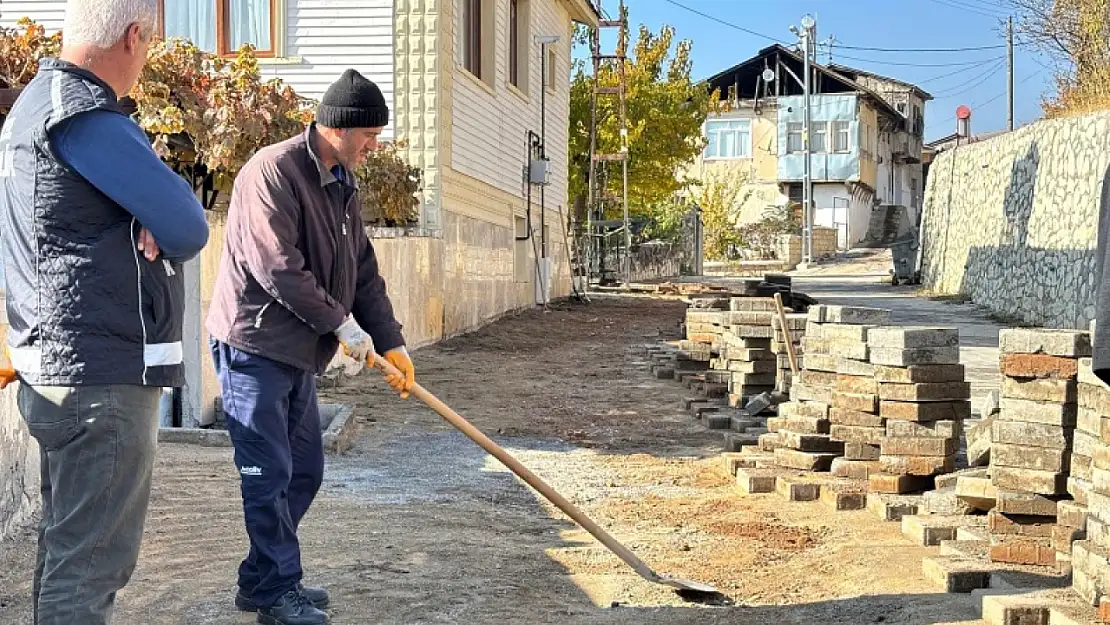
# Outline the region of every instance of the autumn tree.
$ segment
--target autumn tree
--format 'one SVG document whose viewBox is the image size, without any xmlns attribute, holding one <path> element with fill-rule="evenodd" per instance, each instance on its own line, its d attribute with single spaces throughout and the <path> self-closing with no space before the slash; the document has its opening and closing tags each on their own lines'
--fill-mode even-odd
<svg viewBox="0 0 1110 625">
<path fill-rule="evenodd" d="M 711 170 L 691 189 L 693 202 L 700 208 L 703 226 L 705 257 L 710 260 L 725 260 L 735 257 L 737 250 L 744 244 L 736 222 L 736 210 L 741 201 L 741 194 L 748 177 L 737 171 Z"/>
<path fill-rule="evenodd" d="M 1110 0 L 1006 0 L 1017 16 L 1017 34 L 1020 40 L 1033 46 L 1053 60 L 1056 65 L 1057 93 L 1043 102 L 1043 108 L 1049 117 L 1090 112 L 1110 107 Z"/>
<path fill-rule="evenodd" d="M 634 45 L 629 37 L 617 42 L 618 55 L 627 51 L 625 62 L 628 139 L 629 212 L 654 218 L 657 207 L 670 206 L 673 195 L 683 186 L 675 175 L 681 166 L 691 161 L 704 147 L 701 129 L 710 106 L 710 95 L 706 87 L 691 80 L 691 41 L 676 41 L 673 27 L 663 26 L 657 34 L 641 25 Z M 582 206 L 588 193 L 591 103 L 593 89 L 592 60 L 579 60 L 575 62 L 570 98 L 570 195 Z M 619 116 L 619 98 L 613 95 L 599 95 L 597 99 L 598 115 L 597 153 L 614 153 L 620 151 Z M 619 199 L 622 179 L 620 162 L 598 163 L 598 168 L 607 167 L 602 193 Z M 619 61 L 602 64 L 598 85 L 614 87 L 619 85 Z M 588 45 L 588 31 L 580 28 L 576 37 L 577 46 Z M 614 210 L 619 209 L 619 202 L 608 202 Z M 606 214 L 610 219 L 620 215 Z"/>
</svg>

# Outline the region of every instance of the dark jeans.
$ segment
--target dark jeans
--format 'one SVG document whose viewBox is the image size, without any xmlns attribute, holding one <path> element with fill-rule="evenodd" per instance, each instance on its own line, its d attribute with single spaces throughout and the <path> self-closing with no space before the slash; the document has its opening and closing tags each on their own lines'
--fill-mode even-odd
<svg viewBox="0 0 1110 625">
<path fill-rule="evenodd" d="M 302 572 L 297 528 L 320 488 L 325 467 L 314 373 L 242 351 L 223 343 L 212 341 L 212 355 L 221 385 L 224 409 L 228 418 L 228 430 L 235 449 L 235 463 L 240 475 L 246 529 L 251 548 L 239 568 L 238 581 L 241 592 L 259 606 L 270 606 L 302 580 Z"/>
<path fill-rule="evenodd" d="M 35 625 L 104 625 L 110 622 L 116 593 L 128 583 L 137 562 L 147 512 L 156 447 L 160 388 L 124 385 L 64 387 L 19 385 L 18 406 L 32 436 L 40 443 L 42 511 L 33 592 Z"/>
</svg>

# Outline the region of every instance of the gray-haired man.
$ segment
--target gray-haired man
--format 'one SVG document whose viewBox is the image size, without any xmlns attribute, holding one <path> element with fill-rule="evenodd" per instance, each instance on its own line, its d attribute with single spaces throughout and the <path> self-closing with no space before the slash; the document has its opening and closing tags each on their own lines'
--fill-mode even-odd
<svg viewBox="0 0 1110 625">
<path fill-rule="evenodd" d="M 68 0 L 64 28 L 64 46 L 59 59 L 47 59 L 15 103 L 0 132 L 0 244 L 5 270 L 10 358 L 20 381 L 18 407 L 41 451 L 43 511 L 34 586 L 36 625 L 103 625 L 110 621 L 116 592 L 128 583 L 137 561 L 150 494 L 161 387 L 183 385 L 181 333 L 184 297 L 181 263 L 199 253 L 208 239 L 204 213 L 189 185 L 159 161 L 141 129 L 120 110 L 116 97 L 128 93 L 141 71 L 158 17 L 157 0 Z"/>
</svg>

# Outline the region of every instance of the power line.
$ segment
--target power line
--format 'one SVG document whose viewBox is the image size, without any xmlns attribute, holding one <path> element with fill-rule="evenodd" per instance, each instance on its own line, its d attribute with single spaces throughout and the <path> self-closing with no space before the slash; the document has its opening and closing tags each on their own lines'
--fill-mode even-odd
<svg viewBox="0 0 1110 625">
<path fill-rule="evenodd" d="M 912 63 L 863 58 L 846 55 L 838 55 L 839 58 L 871 63 L 884 65 L 914 67 L 950 67 L 981 66 L 984 60 L 978 60 L 958 62 L 938 63 Z"/>
<path fill-rule="evenodd" d="M 891 48 L 842 45 L 838 44 L 835 48 L 852 50 L 882 52 L 944 53 L 953 52 L 966 52 L 998 49 L 1005 48 L 1004 44 L 984 46 L 976 46 L 945 48 Z M 702 17 L 745 33 L 787 46 L 792 44 L 772 36 L 749 29 L 693 8 L 675 0 L 664 0 L 667 2 L 682 9 Z M 855 59 L 871 61 L 870 59 Z"/>
<path fill-rule="evenodd" d="M 933 96 L 942 96 L 937 99 L 945 99 L 963 94 L 984 83 L 1000 71 L 1005 67 L 1005 61 L 999 61 L 995 65 L 991 66 L 985 71 L 961 85 L 938 92 Z"/>
<path fill-rule="evenodd" d="M 989 13 L 984 9 L 980 10 L 971 6 L 959 4 L 956 0 L 929 0 L 936 4 L 956 9 L 970 13 L 992 18 L 999 19 L 1004 15 L 1000 13 Z"/>
<path fill-rule="evenodd" d="M 925 84 L 933 82 L 959 74 L 977 69 L 975 66 L 969 66 L 950 72 L 922 80 L 916 82 L 919 84 Z M 1001 55 L 999 56 L 985 60 L 984 63 L 993 63 L 993 62 L 1005 60 L 1005 55 Z"/>
<path fill-rule="evenodd" d="M 980 103 L 975 103 L 967 106 L 972 109 L 985 106 L 992 103 L 1005 96 L 1007 92 L 1004 91 L 987 100 Z M 1023 84 L 1034 77 L 1039 75 L 1039 71 L 1035 71 L 1021 80 L 1018 84 Z M 956 120 L 957 116 L 953 116 L 940 124 L 944 124 Z"/>
</svg>

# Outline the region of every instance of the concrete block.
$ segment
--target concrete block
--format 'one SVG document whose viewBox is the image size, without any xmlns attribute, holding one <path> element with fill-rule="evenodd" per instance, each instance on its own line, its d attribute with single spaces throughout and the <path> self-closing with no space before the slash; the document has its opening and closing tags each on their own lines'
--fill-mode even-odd
<svg viewBox="0 0 1110 625">
<path fill-rule="evenodd" d="M 850 375 L 838 374 L 836 378 L 835 388 L 839 392 L 866 395 L 873 395 L 878 393 L 879 386 L 873 377 L 855 376 Z"/>
<path fill-rule="evenodd" d="M 883 400 L 913 402 L 970 400 L 970 383 L 964 382 L 945 382 L 943 383 L 921 383 L 905 384 L 883 383 L 879 385 L 879 398 Z"/>
<path fill-rule="evenodd" d="M 775 353 L 768 349 L 727 348 L 727 355 L 729 360 L 735 360 L 751 362 L 758 361 L 766 361 L 775 362 L 777 358 Z"/>
<path fill-rule="evenodd" d="M 1064 450 L 1040 448 L 1029 446 L 995 443 L 992 448 L 992 466 L 1019 468 L 1056 473 L 1066 473 L 1070 467 L 1071 452 Z"/>
<path fill-rule="evenodd" d="M 957 529 L 957 534 L 956 539 L 962 541 L 980 541 L 986 543 L 989 547 L 990 532 L 985 526 L 976 526 L 974 527 L 961 527 Z"/>
<path fill-rule="evenodd" d="M 1074 476 L 1069 476 L 1067 483 L 1067 490 L 1069 495 L 1078 503 L 1082 505 L 1089 505 L 1089 501 L 1090 497 L 1093 492 L 1093 484 L 1088 480 L 1080 479 Z"/>
<path fill-rule="evenodd" d="M 838 455 L 843 451 L 843 442 L 832 440 L 828 434 L 806 434 L 788 431 L 784 431 L 780 433 L 780 439 L 785 447 L 795 450 L 809 452 L 832 453 Z"/>
<path fill-rule="evenodd" d="M 992 436 L 993 444 L 1000 445 L 1020 445 L 1045 449 L 1065 450 L 1070 449 L 1073 436 L 1071 429 L 1058 425 L 1005 420 L 1000 419 L 992 423 Z"/>
<path fill-rule="evenodd" d="M 860 486 L 833 484 L 821 485 L 819 497 L 819 501 L 834 511 L 863 510 L 866 506 L 867 493 L 864 488 Z"/>
<path fill-rule="evenodd" d="M 819 321 L 824 323 L 843 324 L 876 325 L 888 323 L 891 318 L 891 311 L 885 309 L 858 307 L 817 305 L 810 307 L 809 321 Z M 824 311 L 816 314 L 821 319 L 814 319 L 814 308 L 824 307 Z"/>
<path fill-rule="evenodd" d="M 944 556 L 958 556 L 977 559 L 984 561 L 988 560 L 989 540 L 961 540 L 957 538 L 952 540 L 942 540 L 939 546 L 938 554 Z"/>
<path fill-rule="evenodd" d="M 760 427 L 766 424 L 765 422 L 753 417 L 739 416 L 733 415 L 731 418 L 731 422 L 730 429 L 736 432 L 745 433 L 749 428 Z"/>
<path fill-rule="evenodd" d="M 876 326 L 870 325 L 828 323 L 823 326 L 820 338 L 833 341 L 864 342 L 868 342 L 868 331 Z"/>
<path fill-rule="evenodd" d="M 1042 538 L 1022 536 L 1003 535 L 992 535 L 989 556 L 992 562 L 1045 566 L 1055 566 L 1056 554 L 1051 542 L 1051 538 Z"/>
<path fill-rule="evenodd" d="M 738 469 L 743 468 L 754 468 L 754 462 L 749 455 L 738 452 L 723 452 L 720 456 L 722 467 L 726 474 L 731 476 L 735 476 Z"/>
<path fill-rule="evenodd" d="M 982 620 L 989 625 L 1048 625 L 1049 609 L 1052 601 L 1037 592 L 1017 594 L 987 595 L 983 596 L 982 611 Z"/>
<path fill-rule="evenodd" d="M 770 393 L 761 393 L 750 398 L 743 408 L 749 414 L 756 415 L 768 410 L 772 405 L 772 401 Z"/>
<path fill-rule="evenodd" d="M 923 558 L 923 571 L 925 578 L 947 593 L 970 593 L 972 589 L 989 588 L 992 567 L 987 563 L 977 560 L 961 556 L 947 555 L 940 555 Z"/>
<path fill-rule="evenodd" d="M 1014 378 L 1037 379 L 1076 379 L 1079 371 L 1079 363 L 1075 358 L 1055 356 L 1040 354 L 1023 354 L 1003 353 L 1000 357 L 1000 370 L 1003 376 Z"/>
<path fill-rule="evenodd" d="M 801 417 L 825 419 L 829 418 L 830 405 L 818 402 L 788 402 L 778 405 L 778 414 L 783 417 Z"/>
<path fill-rule="evenodd" d="M 1020 468 L 997 466 L 992 466 L 992 480 L 997 488 L 1047 495 L 1062 495 L 1067 493 L 1066 481 L 1067 477 L 1064 473 Z"/>
<path fill-rule="evenodd" d="M 728 414 L 722 414 L 714 412 L 712 413 L 703 415 L 705 424 L 709 429 L 722 430 L 728 430 L 732 428 L 732 416 Z"/>
<path fill-rule="evenodd" d="M 879 409 L 879 400 L 877 395 L 871 394 L 857 394 L 838 391 L 834 393 L 831 404 L 833 408 L 837 408 L 861 412 L 874 413 L 878 413 Z"/>
<path fill-rule="evenodd" d="M 1013 378 L 1004 376 L 1001 381 L 1001 397 L 1005 398 L 1026 400 L 1041 402 L 1072 403 L 1078 402 L 1078 384 L 1075 380 L 1065 379 L 1029 379 Z"/>
<path fill-rule="evenodd" d="M 724 442 L 723 449 L 727 452 L 740 452 L 746 447 L 759 445 L 760 441 L 757 437 L 748 433 L 743 433 L 729 432 L 724 435 Z"/>
<path fill-rule="evenodd" d="M 770 453 L 779 448 L 782 444 L 777 433 L 766 433 L 758 436 L 758 445 L 761 451 Z"/>
<path fill-rule="evenodd" d="M 1077 420 L 1075 428 L 1077 432 L 1090 435 L 1097 440 L 1101 433 L 1101 427 L 1102 415 L 1096 411 L 1080 406 L 1077 411 Z"/>
<path fill-rule="evenodd" d="M 1060 497 L 1052 497 L 1009 489 L 995 484 L 996 488 L 995 498 L 996 502 L 995 509 L 1004 514 L 1036 516 L 1052 516 L 1056 514 Z"/>
<path fill-rule="evenodd" d="M 878 516 L 880 520 L 888 522 L 900 522 L 904 516 L 917 514 L 922 501 L 922 496 L 912 496 L 871 492 L 867 498 L 867 509 Z"/>
<path fill-rule="evenodd" d="M 886 435 L 890 437 L 909 438 L 947 438 L 958 439 L 962 433 L 963 427 L 961 421 L 939 421 L 919 423 L 910 421 L 891 420 L 885 422 Z"/>
<path fill-rule="evenodd" d="M 936 328 L 904 326 L 902 327 L 886 327 L 873 329 L 868 334 L 868 343 L 874 347 L 883 348 L 909 349 L 959 346 L 959 330 L 954 328 Z"/>
<path fill-rule="evenodd" d="M 763 375 L 772 374 L 777 371 L 777 363 L 773 360 L 759 360 L 753 361 L 729 360 L 727 366 L 727 371 L 735 373 L 742 373 L 750 375 L 763 374 Z"/>
<path fill-rule="evenodd" d="M 1069 501 L 1066 500 L 1058 502 L 1057 510 L 1056 521 L 1058 526 L 1082 529 L 1086 528 L 1089 513 L 1086 507 L 1074 501 Z"/>
<path fill-rule="evenodd" d="M 843 457 L 834 459 L 831 464 L 831 473 L 836 477 L 860 480 L 867 480 L 870 474 L 878 471 L 878 464 L 876 461 L 856 460 L 851 460 Z"/>
<path fill-rule="evenodd" d="M 881 443 L 881 453 L 885 455 L 906 456 L 951 456 L 956 452 L 957 440 L 950 438 L 900 437 L 886 437 Z"/>
<path fill-rule="evenodd" d="M 999 336 L 999 345 L 1001 353 L 1041 354 L 1074 358 L 1091 356 L 1090 334 L 1084 331 L 1055 329 L 1035 329 L 1015 328 L 1001 330 Z"/>
<path fill-rule="evenodd" d="M 1080 383 L 1078 389 L 1078 405 L 1097 412 L 1104 417 L 1110 416 L 1110 391 L 1100 386 Z"/>
<path fill-rule="evenodd" d="M 928 476 L 896 475 L 880 473 L 869 475 L 869 488 L 872 493 L 902 494 L 916 493 L 931 490 L 934 485 L 933 478 Z"/>
<path fill-rule="evenodd" d="M 816 371 L 834 373 L 838 371 L 838 363 L 841 358 L 837 356 L 827 354 L 805 353 L 805 369 L 808 371 Z"/>
<path fill-rule="evenodd" d="M 859 427 L 878 428 L 884 427 L 886 421 L 879 415 L 869 412 L 865 412 L 841 408 L 832 408 L 829 413 L 829 422 L 833 424 Z"/>
<path fill-rule="evenodd" d="M 833 440 L 846 442 L 867 443 L 865 444 L 875 445 L 879 444 L 885 436 L 885 428 L 879 427 L 865 427 L 834 424 L 830 426 L 830 436 Z"/>
<path fill-rule="evenodd" d="M 915 456 L 881 455 L 879 460 L 881 472 L 886 473 L 907 476 L 933 476 L 945 473 L 949 473 L 955 470 L 955 456 L 940 457 L 936 456 Z"/>
<path fill-rule="evenodd" d="M 984 419 L 998 413 L 1000 409 L 1000 393 L 996 390 L 991 390 L 981 396 L 978 402 L 978 411 L 979 417 Z"/>
<path fill-rule="evenodd" d="M 967 458 L 969 466 L 985 466 L 989 464 L 992 445 L 992 429 L 999 415 L 995 413 L 985 417 L 973 426 L 967 428 L 965 437 Z"/>
<path fill-rule="evenodd" d="M 672 366 L 654 366 L 652 369 L 652 373 L 656 379 L 673 379 L 675 376 L 675 368 Z"/>
<path fill-rule="evenodd" d="M 845 442 L 843 457 L 848 460 L 865 461 L 878 461 L 881 455 L 881 450 L 879 445 L 862 442 Z"/>
<path fill-rule="evenodd" d="M 876 373 L 876 366 L 870 363 L 848 358 L 837 358 L 837 365 L 836 372 L 840 375 L 874 378 Z"/>
<path fill-rule="evenodd" d="M 1086 538 L 1086 531 L 1083 529 L 1056 524 L 1051 526 L 1051 534 L 1052 544 L 1058 555 L 1058 560 L 1060 552 L 1066 554 L 1070 557 L 1072 550 L 1072 543 L 1078 540 L 1082 540 Z"/>
<path fill-rule="evenodd" d="M 769 311 L 731 311 L 727 317 L 729 325 L 771 325 L 772 319 L 776 319 L 776 313 Z"/>
<path fill-rule="evenodd" d="M 927 514 L 949 516 L 972 514 L 972 508 L 958 498 L 954 486 L 939 488 L 924 493 L 924 508 Z"/>
<path fill-rule="evenodd" d="M 960 477 L 986 478 L 989 479 L 989 470 L 985 468 L 964 468 L 942 476 L 936 476 L 935 481 L 935 485 L 937 489 L 950 488 L 955 488 Z"/>
<path fill-rule="evenodd" d="M 900 366 L 882 366 L 874 365 L 874 378 L 881 383 L 907 384 L 924 383 L 961 382 L 965 380 L 965 366 L 960 364 L 942 364 L 938 365 L 915 365 L 906 367 Z"/>
<path fill-rule="evenodd" d="M 820 493 L 820 485 L 814 482 L 810 482 L 796 477 L 780 476 L 777 481 L 776 486 L 776 492 L 783 497 L 790 501 L 816 501 Z"/>
<path fill-rule="evenodd" d="M 769 367 L 770 372 L 766 373 L 749 373 L 733 372 L 731 382 L 732 387 L 741 386 L 774 386 L 776 379 L 776 375 L 773 367 Z"/>
<path fill-rule="evenodd" d="M 768 312 L 777 310 L 775 302 L 773 298 L 759 297 L 734 297 L 729 299 L 729 311 L 745 311 Z"/>
<path fill-rule="evenodd" d="M 1002 514 L 996 510 L 992 510 L 986 515 L 988 527 L 994 535 L 1016 535 L 1043 538 L 1051 538 L 1053 529 L 1055 525 L 1055 517 L 1012 515 Z"/>
<path fill-rule="evenodd" d="M 774 332 L 770 325 L 737 325 L 729 325 L 729 330 L 734 334 L 742 338 L 763 339 L 769 340 L 774 336 Z"/>
<path fill-rule="evenodd" d="M 826 372 L 805 370 L 800 373 L 799 378 L 799 382 L 806 385 L 828 388 L 835 388 L 837 383 L 838 375 L 834 373 Z"/>
<path fill-rule="evenodd" d="M 203 428 L 189 428 L 159 427 L 157 438 L 159 443 L 186 444 L 209 447 L 228 447 L 232 446 L 227 430 Z"/>
<path fill-rule="evenodd" d="M 780 417 L 767 420 L 767 426 L 770 431 L 787 431 L 801 434 L 828 435 L 830 428 L 830 422 L 826 419 L 807 417 Z"/>
<path fill-rule="evenodd" d="M 1082 358 L 1078 360 L 1078 379 L 1079 383 L 1092 385 L 1106 390 L 1110 390 L 1110 386 L 1101 380 L 1093 371 L 1093 362 L 1092 358 Z"/>
<path fill-rule="evenodd" d="M 815 402 L 827 405 L 832 405 L 835 392 L 832 388 L 814 386 L 810 386 L 803 383 L 795 383 L 791 385 L 790 394 L 791 401 Z"/>
<path fill-rule="evenodd" d="M 776 465 L 803 471 L 820 472 L 826 472 L 830 470 L 832 461 L 838 454 L 830 453 L 806 452 L 780 447 L 774 450 Z"/>
<path fill-rule="evenodd" d="M 954 540 L 956 536 L 956 528 L 961 527 L 982 527 L 984 523 L 983 517 L 960 515 L 952 516 L 930 515 L 908 515 L 902 517 L 902 534 L 917 544 L 924 546 L 934 546 L 939 545 L 941 540 Z"/>
<path fill-rule="evenodd" d="M 1002 397 L 1001 404 L 1000 420 L 1007 421 L 1018 421 L 1030 423 L 1039 423 L 1074 428 L 1077 418 L 1077 412 L 1078 408 L 1076 404 L 1063 404 L 1051 402 L 1042 402 Z"/>
<path fill-rule="evenodd" d="M 959 364 L 959 347 L 936 347 L 934 348 L 900 349 L 892 348 L 871 348 L 869 357 L 872 364 L 894 367 L 906 367 L 914 365 L 928 365 Z"/>
<path fill-rule="evenodd" d="M 887 419 L 921 422 L 934 421 L 962 421 L 970 417 L 970 401 L 942 402 L 927 402 L 923 403 L 907 402 L 881 401 L 879 415 Z"/>
<path fill-rule="evenodd" d="M 989 477 L 980 477 L 960 476 L 957 481 L 955 492 L 957 498 L 972 509 L 983 511 L 991 510 L 995 507 L 997 494 L 996 488 Z"/>
<path fill-rule="evenodd" d="M 736 480 L 740 490 L 746 494 L 750 494 L 771 493 L 775 491 L 777 478 L 777 472 L 772 469 L 739 469 L 736 474 Z"/>
</svg>

